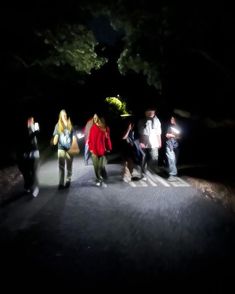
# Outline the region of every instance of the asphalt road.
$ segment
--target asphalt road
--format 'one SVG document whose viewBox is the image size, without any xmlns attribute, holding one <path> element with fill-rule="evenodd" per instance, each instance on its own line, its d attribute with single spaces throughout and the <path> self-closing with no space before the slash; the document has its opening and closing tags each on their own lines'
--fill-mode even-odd
<svg viewBox="0 0 235 294">
<path fill-rule="evenodd" d="M 235 219 L 233 214 L 217 203 L 205 198 L 181 178 L 173 184 L 160 176 L 148 174 L 147 181 L 138 181 L 127 183 L 121 182 L 121 166 L 117 164 L 108 164 L 107 169 L 108 173 L 107 188 L 95 187 L 93 167 L 84 165 L 81 159 L 75 158 L 72 184 L 69 189 L 57 191 L 58 171 L 56 158 L 51 158 L 40 167 L 40 193 L 37 198 L 25 195 L 1 208 L 0 221 L 0 236 L 1 286 L 10 290 L 15 287 L 19 290 L 51 290 L 55 291 L 62 290 L 69 293 L 73 290 L 106 290 L 110 292 L 130 290 L 155 290 L 164 289 L 193 290 L 225 288 L 233 284 L 235 255 Z"/>
</svg>

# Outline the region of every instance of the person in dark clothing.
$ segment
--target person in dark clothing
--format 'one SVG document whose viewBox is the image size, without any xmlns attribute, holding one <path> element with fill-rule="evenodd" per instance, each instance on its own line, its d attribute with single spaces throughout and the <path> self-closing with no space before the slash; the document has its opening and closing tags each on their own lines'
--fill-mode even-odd
<svg viewBox="0 0 235 294">
<path fill-rule="evenodd" d="M 128 182 L 132 180 L 133 178 L 133 171 L 135 166 L 139 167 L 140 171 L 140 178 L 144 178 L 143 177 L 141 166 L 144 154 L 141 148 L 140 147 L 139 141 L 135 136 L 135 125 L 133 121 L 129 121 L 124 133 L 121 139 L 122 139 L 121 144 L 121 151 L 123 162 L 123 170 L 122 175 L 123 181 Z"/>
<path fill-rule="evenodd" d="M 23 176 L 24 180 L 24 188 L 27 193 L 31 193 L 33 197 L 37 197 L 39 193 L 38 171 L 39 165 L 40 153 L 39 155 L 38 141 L 37 137 L 39 133 L 39 124 L 36 122 L 34 122 L 34 117 L 29 117 L 21 137 L 20 147 L 18 151 L 17 158 L 19 170 L 20 170 Z"/>
</svg>

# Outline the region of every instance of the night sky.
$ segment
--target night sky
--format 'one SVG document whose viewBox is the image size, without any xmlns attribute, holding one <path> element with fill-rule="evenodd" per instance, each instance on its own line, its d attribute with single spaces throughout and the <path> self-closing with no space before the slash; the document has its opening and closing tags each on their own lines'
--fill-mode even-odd
<svg viewBox="0 0 235 294">
<path fill-rule="evenodd" d="M 229 132 L 234 129 L 235 90 L 234 75 L 235 60 L 234 53 L 235 40 L 234 27 L 234 11 L 229 4 L 205 3 L 196 0 L 189 3 L 172 4 L 168 1 L 155 1 L 156 8 L 148 1 L 120 1 L 125 3 L 116 14 L 120 17 L 122 9 L 126 12 L 122 20 L 123 24 L 128 19 L 137 23 L 142 16 L 143 35 L 139 40 L 129 39 L 135 44 L 132 48 L 133 52 L 141 52 L 142 56 L 152 65 L 152 69 L 161 70 L 161 76 L 163 87 L 161 92 L 152 86 L 148 85 L 146 75 L 129 70 L 126 75 L 120 75 L 116 62 L 126 45 L 127 36 L 121 27 L 117 32 L 111 26 L 107 16 L 98 16 L 81 9 L 85 1 L 69 1 L 64 2 L 52 1 L 35 1 L 31 3 L 9 1 L 1 4 L 0 14 L 1 40 L 1 95 L 2 111 L 6 117 L 1 118 L 2 125 L 7 121 L 11 129 L 4 128 L 4 142 L 1 147 L 5 150 L 12 149 L 12 130 L 19 121 L 29 114 L 33 113 L 43 126 L 45 138 L 49 138 L 61 108 L 67 109 L 75 123 L 82 126 L 97 106 L 102 104 L 105 97 L 120 94 L 134 113 L 140 114 L 145 104 L 150 103 L 155 103 L 160 118 L 164 121 L 169 113 L 175 109 L 181 109 L 190 113 L 190 123 L 194 120 L 201 128 L 208 127 L 204 122 L 208 121 L 217 126 L 229 126 Z M 35 32 L 58 26 L 65 23 L 82 23 L 92 30 L 99 44 L 96 49 L 97 53 L 109 58 L 109 62 L 89 75 L 83 74 L 78 77 L 74 71 L 67 66 L 55 70 L 56 77 L 49 76 L 46 72 L 37 67 L 28 66 L 32 60 L 45 56 L 46 52 L 44 44 L 40 43 Z M 167 16 L 165 22 L 161 20 L 162 28 L 157 22 L 152 24 L 154 13 L 158 13 L 164 5 L 162 16 Z M 215 129 L 208 128 L 209 132 L 216 133 Z M 159 32 L 164 26 L 165 31 L 161 35 Z M 87 1 L 93 3 L 102 3 L 102 1 Z M 111 7 L 116 1 L 108 1 Z M 217 128 L 218 134 L 225 133 Z M 160 35 L 165 41 L 159 40 Z M 158 68 L 154 64 L 161 64 Z M 135 11 L 137 16 L 135 21 Z M 143 14 L 138 13 L 143 10 Z M 221 140 L 226 141 L 226 137 Z"/>
</svg>

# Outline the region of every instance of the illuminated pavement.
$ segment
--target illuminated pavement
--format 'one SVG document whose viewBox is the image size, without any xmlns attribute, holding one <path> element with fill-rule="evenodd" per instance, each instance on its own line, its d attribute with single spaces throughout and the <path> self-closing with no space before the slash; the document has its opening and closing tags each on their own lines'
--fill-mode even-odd
<svg viewBox="0 0 235 294">
<path fill-rule="evenodd" d="M 92 165 L 84 166 L 80 159 L 75 159 L 72 185 L 69 190 L 57 191 L 58 174 L 56 157 L 41 166 L 40 173 L 41 190 L 39 196 L 33 199 L 27 195 L 1 208 L 0 222 L 1 266 L 2 270 L 1 279 L 2 287 L 7 286 L 9 291 L 15 286 L 19 289 L 32 289 L 31 282 L 37 290 L 66 290 L 68 294 L 73 289 L 107 289 L 111 291 L 118 290 L 140 290 L 165 288 L 183 289 L 189 281 L 194 289 L 203 287 L 216 288 L 223 285 L 223 289 L 231 283 L 234 271 L 235 253 L 235 218 L 230 212 L 218 204 L 201 196 L 198 192 L 182 179 L 178 179 L 178 184 L 168 182 L 163 178 L 149 174 L 147 181 L 138 181 L 131 183 L 121 182 L 121 166 L 117 164 L 108 164 L 107 169 L 108 173 L 107 188 L 96 187 L 94 183 L 94 174 Z"/>
</svg>

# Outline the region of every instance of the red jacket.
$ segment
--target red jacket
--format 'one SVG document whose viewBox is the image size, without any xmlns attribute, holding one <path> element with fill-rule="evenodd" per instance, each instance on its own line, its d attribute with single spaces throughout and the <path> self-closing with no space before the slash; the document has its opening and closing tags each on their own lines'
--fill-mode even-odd
<svg viewBox="0 0 235 294">
<path fill-rule="evenodd" d="M 107 128 L 104 130 L 99 127 L 95 124 L 93 124 L 90 130 L 89 138 L 88 142 L 89 146 L 89 150 L 95 154 L 97 156 L 102 156 L 104 155 L 106 151 L 111 151 L 112 149 L 112 145 L 110 137 L 110 131 L 109 127 L 105 127 Z"/>
</svg>

